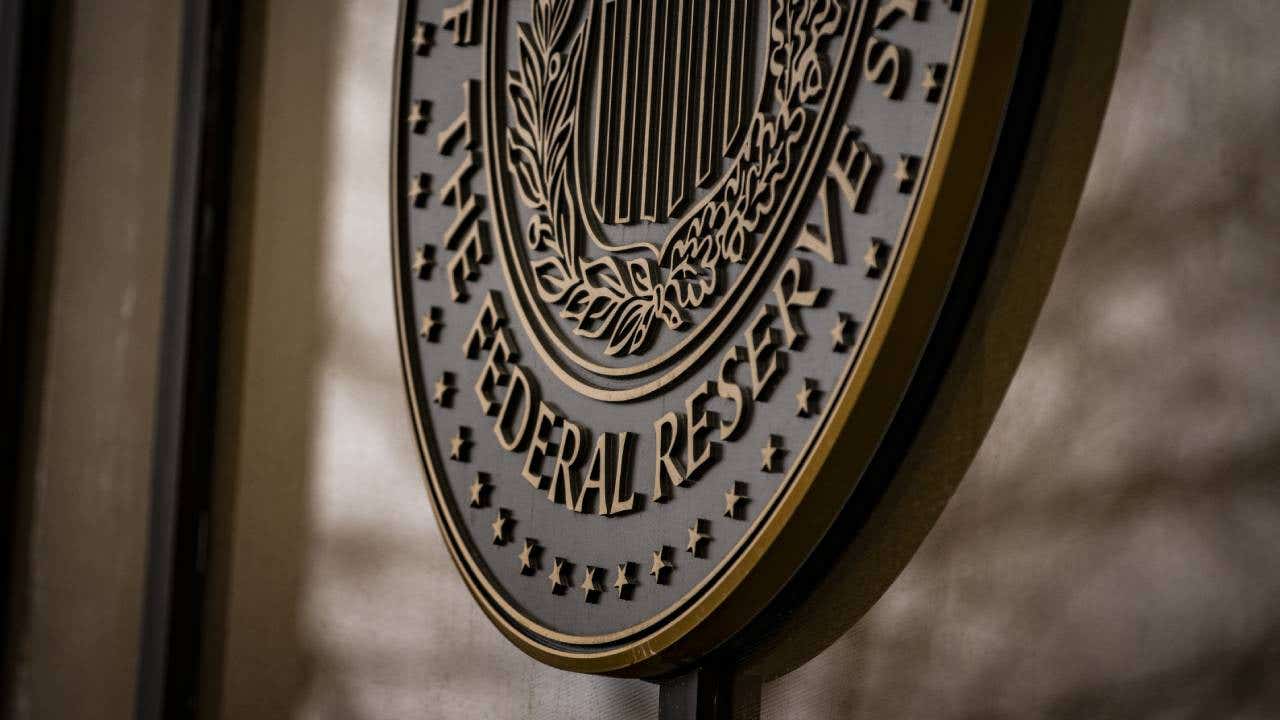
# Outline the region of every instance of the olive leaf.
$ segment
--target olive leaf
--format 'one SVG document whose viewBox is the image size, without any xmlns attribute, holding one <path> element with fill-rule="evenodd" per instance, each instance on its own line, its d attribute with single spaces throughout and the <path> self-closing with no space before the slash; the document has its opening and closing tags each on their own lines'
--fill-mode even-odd
<svg viewBox="0 0 1280 720">
<path fill-rule="evenodd" d="M 553 304 L 558 303 L 572 290 L 581 283 L 577 279 L 569 275 L 561 258 L 554 256 L 550 256 L 533 261 L 532 265 L 539 295 L 544 302 Z"/>
<path fill-rule="evenodd" d="M 621 263 L 609 254 L 595 259 L 584 255 L 582 219 L 576 212 L 570 175 L 578 80 L 584 49 L 584 31 L 569 33 L 577 0 L 532 0 L 532 22 L 517 25 L 518 70 L 508 72 L 509 125 L 506 131 L 507 155 L 521 202 L 536 212 L 527 230 L 527 245 L 532 252 L 546 254 L 531 260 L 538 295 L 545 303 L 562 305 L 559 315 L 574 324 L 574 335 L 607 341 L 605 353 L 612 356 L 641 353 L 653 339 L 657 318 L 674 331 L 687 326 L 686 309 L 704 306 L 718 292 L 724 276 L 723 262 L 745 262 L 753 234 L 772 212 L 799 160 L 799 152 L 812 132 L 814 111 L 807 105 L 820 99 L 826 78 L 820 47 L 837 31 L 844 11 L 839 0 L 773 0 L 770 5 L 766 92 L 774 94 L 776 114 L 759 111 L 753 116 L 742 153 L 726 181 L 699 212 L 683 221 L 666 239 L 656 260 L 642 257 Z"/>
</svg>

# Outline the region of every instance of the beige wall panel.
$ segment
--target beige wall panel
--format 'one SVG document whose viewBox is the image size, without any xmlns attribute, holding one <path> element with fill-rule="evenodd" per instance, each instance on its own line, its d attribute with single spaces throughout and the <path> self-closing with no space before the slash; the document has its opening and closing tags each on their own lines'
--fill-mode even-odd
<svg viewBox="0 0 1280 720">
<path fill-rule="evenodd" d="M 64 3 L 57 16 L 49 92 L 53 99 L 46 128 L 49 153 L 38 250 L 33 332 L 25 468 L 19 484 L 21 498 L 13 648 L 9 714 L 16 718 L 119 718 L 132 716 L 150 493 L 151 441 L 167 224 L 180 21 L 178 4 L 166 1 L 96 0 Z"/>
</svg>

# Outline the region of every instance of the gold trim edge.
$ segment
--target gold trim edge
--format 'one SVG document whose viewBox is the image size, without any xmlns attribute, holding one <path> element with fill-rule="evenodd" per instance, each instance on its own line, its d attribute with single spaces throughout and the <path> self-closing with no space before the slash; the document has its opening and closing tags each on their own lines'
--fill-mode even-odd
<svg viewBox="0 0 1280 720">
<path fill-rule="evenodd" d="M 543 628 L 505 601 L 472 558 L 462 553 L 467 540 L 455 528 L 432 464 L 438 463 L 420 412 L 421 390 L 416 381 L 410 328 L 406 324 L 401 238 L 406 221 L 398 187 L 403 168 L 400 156 L 400 108 L 404 99 L 403 52 L 398 51 L 394 76 L 391 181 L 392 261 L 401 363 L 429 496 L 452 560 L 483 611 L 508 639 L 537 660 L 568 670 L 629 676 L 651 676 L 672 670 L 723 642 L 759 612 L 800 564 L 817 543 L 858 483 L 819 483 L 817 478 L 861 474 L 879 446 L 880 437 L 853 432 L 869 415 L 882 419 L 874 427 L 888 427 L 926 342 L 967 236 L 967 221 L 980 196 L 1017 65 L 1016 60 L 1031 0 L 1002 1 L 999 14 L 992 11 L 993 0 L 973 0 L 962 35 L 961 53 L 924 184 L 911 217 L 902 256 L 852 373 L 846 373 L 838 398 L 784 492 L 775 495 L 770 509 L 706 580 L 663 613 L 638 627 L 661 627 L 635 640 L 636 628 L 592 638 L 570 636 Z M 407 16 L 414 2 L 402 3 L 398 36 L 407 40 Z M 791 518 L 803 511 L 813 522 L 792 525 Z M 907 296 L 907 286 L 934 290 Z M 973 83 L 978 67 L 987 68 L 980 83 Z M 758 580 L 740 592 L 748 574 Z M 962 218 L 963 222 L 940 222 L 938 217 Z M 866 392 L 873 377 L 880 392 Z M 832 449 L 841 446 L 841 458 L 832 459 Z M 885 320 L 903 317 L 912 321 L 900 324 Z M 931 286 L 921 286 L 925 280 L 938 280 Z M 927 238 L 929 253 L 920 252 Z"/>
</svg>

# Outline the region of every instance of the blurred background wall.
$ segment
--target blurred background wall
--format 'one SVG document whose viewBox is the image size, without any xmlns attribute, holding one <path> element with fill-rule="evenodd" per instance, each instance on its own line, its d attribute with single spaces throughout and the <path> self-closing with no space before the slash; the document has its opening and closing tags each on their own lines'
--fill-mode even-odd
<svg viewBox="0 0 1280 720">
<path fill-rule="evenodd" d="M 37 237 L 26 239 L 35 246 L 21 466 L 12 498 L 16 523 L 12 583 L 5 588 L 10 612 L 0 712 L 16 718 L 120 718 L 132 716 L 150 495 L 151 439 L 177 87 L 180 5 L 168 0 L 69 0 L 56 3 L 50 45 Z M 0 477 L 7 503 L 10 478 Z M 17 181 L 34 182 L 35 172 Z"/>
<path fill-rule="evenodd" d="M 1280 117 L 1280 4 L 1270 1 L 1134 0 L 1113 95 L 1080 212 L 1029 347 L 985 441 L 933 530 L 896 582 L 841 638 L 798 670 L 763 685 L 760 715 L 765 718 L 1264 718 L 1280 716 L 1280 185 L 1280 149 L 1273 140 Z M 426 500 L 401 385 L 388 274 L 388 120 L 397 2 L 390 0 L 260 0 L 248 4 L 237 157 L 212 569 L 217 596 L 208 619 L 203 716 L 225 718 L 656 718 L 657 688 L 642 683 L 580 676 L 540 667 L 510 646 L 475 607 L 448 559 Z M 144 2 L 155 25 L 113 22 L 108 3 L 76 3 L 66 93 L 63 193 L 49 273 L 50 309 L 81 320 L 48 333 L 32 491 L 25 605 L 17 717 L 127 717 L 144 533 L 146 456 L 136 449 L 150 418 L 154 348 L 133 344 L 130 328 L 155 331 L 164 209 L 142 193 L 120 198 L 110 179 L 133 167 L 140 187 L 165 181 L 168 115 L 144 113 L 139 103 L 172 86 L 173 12 Z M 137 131 L 113 131 L 112 117 Z"/>
<path fill-rule="evenodd" d="M 1026 357 L 973 465 L 914 560 L 869 614 L 819 657 L 762 689 L 765 718 L 1172 717 L 1266 717 L 1280 713 L 1280 186 L 1280 153 L 1272 139 L 1280 114 L 1280 48 L 1270 37 L 1280 18 L 1275 2 L 1135 1 L 1112 100 L 1080 213 Z M 643 684 L 577 676 L 537 666 L 509 646 L 475 608 L 449 561 L 426 506 L 396 365 L 393 315 L 387 283 L 386 152 L 395 2 L 294 2 L 278 0 L 262 13 L 254 131 L 243 146 L 254 166 L 244 180 L 242 277 L 237 416 L 226 481 L 235 487 L 221 666 L 222 717 L 582 718 L 608 707 L 610 717 L 655 718 L 656 690 Z"/>
</svg>

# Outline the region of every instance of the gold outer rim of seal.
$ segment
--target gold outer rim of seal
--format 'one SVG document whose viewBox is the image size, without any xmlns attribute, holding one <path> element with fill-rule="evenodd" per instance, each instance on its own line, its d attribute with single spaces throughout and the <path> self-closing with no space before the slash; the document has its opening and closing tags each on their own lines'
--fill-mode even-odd
<svg viewBox="0 0 1280 720">
<path fill-rule="evenodd" d="M 642 677 L 673 671 L 710 651 L 747 625 L 772 599 L 818 544 L 857 484 L 848 478 L 859 477 L 878 449 L 882 437 L 864 428 L 888 428 L 925 348 L 966 242 L 971 217 L 980 200 L 1015 76 L 1031 0 L 990 0 L 972 0 L 945 110 L 934 139 L 934 148 L 897 265 L 857 360 L 805 461 L 794 471 L 791 483 L 747 547 L 725 559 L 732 564 L 707 587 L 695 588 L 693 601 L 672 604 L 679 612 L 645 634 L 627 640 L 634 628 L 600 638 L 573 637 L 541 628 L 506 601 L 465 549 L 466 539 L 453 524 L 434 465 L 438 462 L 420 411 L 410 328 L 406 324 L 400 236 L 402 210 L 399 192 L 391 192 L 392 254 L 401 359 L 418 445 L 427 475 L 427 488 L 449 553 L 475 599 L 489 618 L 509 640 L 538 661 L 572 671 Z M 391 186 L 396 189 L 402 168 L 398 150 L 398 129 L 392 132 Z M 401 69 L 403 53 L 397 53 L 393 99 L 397 111 L 402 100 Z M 409 4 L 403 4 L 399 35 L 404 35 Z"/>
</svg>

